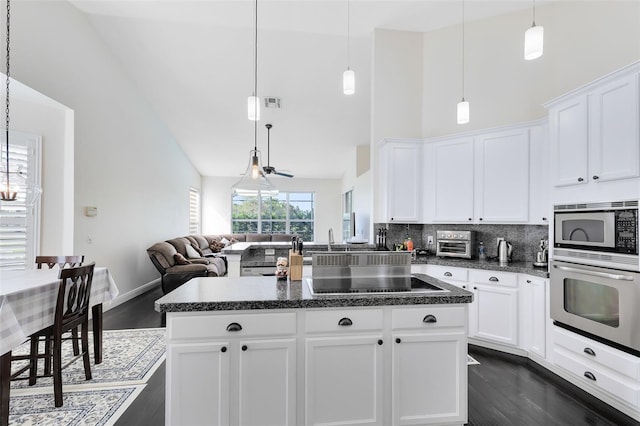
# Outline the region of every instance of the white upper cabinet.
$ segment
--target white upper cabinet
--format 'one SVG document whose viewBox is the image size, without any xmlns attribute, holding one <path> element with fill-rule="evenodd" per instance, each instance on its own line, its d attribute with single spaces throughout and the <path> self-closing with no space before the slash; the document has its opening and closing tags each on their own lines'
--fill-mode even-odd
<svg viewBox="0 0 640 426">
<path fill-rule="evenodd" d="M 425 212 L 432 213 L 426 219 L 436 222 L 462 222 L 467 223 L 473 221 L 474 199 L 474 138 L 460 138 L 432 144 L 427 151 L 430 157 L 425 160 L 429 163 L 428 171 L 429 175 L 427 184 L 429 189 L 426 195 Z"/>
<path fill-rule="evenodd" d="M 379 147 L 381 183 L 378 194 L 383 207 L 383 216 L 381 221 L 405 223 L 422 221 L 422 173 L 421 169 L 423 140 L 385 139 Z"/>
<path fill-rule="evenodd" d="M 475 207 L 475 216 L 480 223 L 527 223 L 529 215 L 529 129 L 523 128 L 481 135 L 477 137 L 476 148 L 477 171 L 476 187 L 477 201 Z"/>
<path fill-rule="evenodd" d="M 640 63 L 620 70 L 548 103 L 550 122 L 551 155 L 553 168 L 553 184 L 557 187 L 573 185 L 586 185 L 640 176 L 640 99 L 639 82 Z"/>
</svg>

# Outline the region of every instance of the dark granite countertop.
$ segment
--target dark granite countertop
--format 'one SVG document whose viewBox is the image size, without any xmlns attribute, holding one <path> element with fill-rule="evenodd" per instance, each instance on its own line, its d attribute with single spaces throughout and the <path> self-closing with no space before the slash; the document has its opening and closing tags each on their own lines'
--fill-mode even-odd
<svg viewBox="0 0 640 426">
<path fill-rule="evenodd" d="M 460 259 L 454 258 L 443 258 L 435 256 L 418 256 L 411 264 L 425 264 L 446 266 L 476 269 L 498 271 L 520 273 L 547 278 L 549 278 L 548 267 L 535 267 L 532 262 L 518 261 L 510 262 L 505 266 L 501 266 L 497 260 Z"/>
<path fill-rule="evenodd" d="M 423 280 L 447 290 L 447 293 L 401 293 L 322 295 L 312 295 L 305 278 L 301 281 L 278 280 L 274 277 L 206 277 L 194 278 L 170 293 L 155 301 L 155 310 L 159 312 L 229 311 L 234 310 L 311 308 L 356 307 L 398 305 L 445 304 L 472 303 L 472 293 L 423 274 L 415 274 Z"/>
</svg>

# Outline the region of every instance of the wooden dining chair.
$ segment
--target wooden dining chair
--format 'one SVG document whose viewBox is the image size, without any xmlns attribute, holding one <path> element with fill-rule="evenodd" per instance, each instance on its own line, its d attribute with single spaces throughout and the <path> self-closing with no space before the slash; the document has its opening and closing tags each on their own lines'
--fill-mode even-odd
<svg viewBox="0 0 640 426">
<path fill-rule="evenodd" d="M 63 406 L 62 381 L 62 370 L 82 356 L 86 381 L 91 379 L 88 333 L 91 288 L 95 263 L 93 262 L 87 265 L 60 269 L 59 276 L 59 287 L 57 295 L 53 325 L 30 335 L 30 354 L 12 357 L 12 361 L 22 359 L 29 359 L 29 384 L 33 385 L 39 377 L 53 377 L 55 407 Z M 82 352 L 76 355 L 62 366 L 62 343 L 66 340 L 78 340 L 77 336 L 65 337 L 63 334 L 79 327 L 81 328 L 80 337 Z M 46 365 L 53 361 L 53 372 L 38 375 L 38 359 L 44 359 Z M 45 345 L 45 352 L 39 353 L 40 341 L 51 342 Z"/>
<path fill-rule="evenodd" d="M 79 256 L 77 255 L 73 255 L 71 256 L 36 256 L 35 261 L 37 269 L 42 269 L 42 265 L 47 265 L 50 270 L 56 266 L 60 268 L 79 266 L 81 266 L 84 261 L 84 255 Z"/>
</svg>

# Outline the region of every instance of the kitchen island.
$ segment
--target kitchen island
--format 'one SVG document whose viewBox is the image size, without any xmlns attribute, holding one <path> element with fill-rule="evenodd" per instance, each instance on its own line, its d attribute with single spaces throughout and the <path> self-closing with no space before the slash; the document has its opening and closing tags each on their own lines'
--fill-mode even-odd
<svg viewBox="0 0 640 426">
<path fill-rule="evenodd" d="M 472 293 L 422 274 L 420 278 L 445 290 L 440 292 L 362 295 L 312 295 L 306 281 L 279 281 L 274 277 L 196 278 L 156 301 L 155 310 L 167 313 L 166 424 L 199 424 L 280 425 L 347 424 L 375 425 L 464 424 L 467 420 L 467 304 L 472 301 Z"/>
</svg>

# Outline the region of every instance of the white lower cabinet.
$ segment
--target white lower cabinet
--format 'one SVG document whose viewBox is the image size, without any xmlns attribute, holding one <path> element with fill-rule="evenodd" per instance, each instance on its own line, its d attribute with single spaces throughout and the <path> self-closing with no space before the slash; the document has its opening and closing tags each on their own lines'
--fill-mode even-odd
<svg viewBox="0 0 640 426">
<path fill-rule="evenodd" d="M 239 311 L 233 314 L 209 312 L 171 313 L 167 315 L 166 425 L 404 425 L 463 424 L 467 421 L 466 304 L 458 305 L 425 305 L 348 308 L 318 308 L 283 311 Z"/>
<path fill-rule="evenodd" d="M 307 425 L 346 425 L 350 424 L 367 425 L 383 425 L 383 362 L 382 329 L 378 335 L 360 336 L 306 338 L 305 368 L 306 386 L 305 393 L 305 412 Z"/>
<path fill-rule="evenodd" d="M 548 312 L 546 302 L 547 288 L 549 280 L 544 278 L 525 275 L 518 276 L 520 291 L 520 298 L 519 315 L 521 323 L 521 347 L 529 353 L 532 353 L 542 358 L 546 357 L 546 328 Z"/>
<path fill-rule="evenodd" d="M 470 337 L 489 340 L 493 342 L 514 346 L 518 346 L 518 297 L 517 274 L 492 271 L 476 270 L 471 271 L 472 290 L 474 294 L 474 301 L 470 306 Z"/>
<path fill-rule="evenodd" d="M 392 337 L 392 425 L 415 425 L 464 423 L 467 418 L 467 378 L 466 357 L 467 351 L 465 327 L 465 310 L 461 308 L 425 308 L 415 308 L 414 312 L 393 312 L 394 331 Z M 413 314 L 414 322 L 403 321 Z"/>
</svg>

